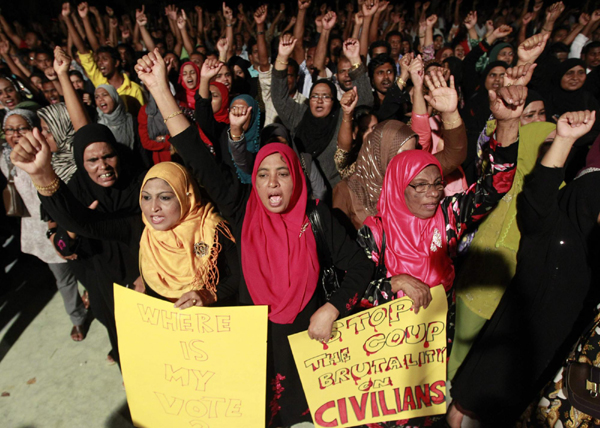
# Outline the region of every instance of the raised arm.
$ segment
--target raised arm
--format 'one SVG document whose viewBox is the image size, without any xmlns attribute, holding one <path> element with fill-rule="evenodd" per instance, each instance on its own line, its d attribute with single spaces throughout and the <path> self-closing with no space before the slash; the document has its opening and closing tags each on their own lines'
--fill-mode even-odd
<svg viewBox="0 0 600 428">
<path fill-rule="evenodd" d="M 91 122 L 86 110 L 79 96 L 76 92 L 71 83 L 68 73 L 71 62 L 71 58 L 59 47 L 57 46 L 54 51 L 54 69 L 61 84 L 66 107 L 72 122 L 75 131 Z"/>
<path fill-rule="evenodd" d="M 582 13 L 579 18 L 578 22 L 574 25 L 571 30 L 567 36 L 562 42 L 568 46 L 572 44 L 575 38 L 583 29 L 590 19 L 590 17 L 588 14 Z"/>
<path fill-rule="evenodd" d="M 263 72 L 268 71 L 270 67 L 268 50 L 265 33 L 265 20 L 267 16 L 268 9 L 267 5 L 262 5 L 255 11 L 254 15 L 254 19 L 256 24 L 257 33 L 257 42 L 259 62 L 259 70 Z"/>
<path fill-rule="evenodd" d="M 363 26 L 360 38 L 360 42 L 364 49 L 368 52 L 370 34 L 373 17 L 377 10 L 379 2 L 379 0 L 367 0 L 362 3 Z"/>
<path fill-rule="evenodd" d="M 273 104 L 279 117 L 287 128 L 293 132 L 295 128 L 298 124 L 307 108 L 307 106 L 296 103 L 289 95 L 286 77 L 287 73 L 288 59 L 293 52 L 296 39 L 288 34 L 284 34 L 280 39 L 279 49 L 272 74 L 272 79 L 271 92 Z"/>
<path fill-rule="evenodd" d="M 204 46 L 205 43 L 204 24 L 203 10 L 201 6 L 196 5 L 195 10 L 197 14 L 197 19 L 196 40 L 196 44 L 199 46 Z"/>
<path fill-rule="evenodd" d="M 170 30 L 175 37 L 176 41 L 173 51 L 178 58 L 181 54 L 183 43 L 182 37 L 177 24 L 178 14 L 178 8 L 174 5 L 168 5 L 165 9 L 165 15 L 167 16 Z"/>
<path fill-rule="evenodd" d="M 233 176 L 233 172 L 227 168 L 220 168 L 215 158 L 201 140 L 196 126 L 192 126 L 181 110 L 170 91 L 167 78 L 166 66 L 157 49 L 139 60 L 135 68 L 139 78 L 145 85 L 156 101 L 158 107 L 166 121 L 167 127 L 171 136 L 170 141 L 182 157 L 185 163 L 192 171 L 197 180 L 207 191 L 212 200 L 216 203 L 226 219 L 231 220 L 242 212 L 247 189 Z"/>
<path fill-rule="evenodd" d="M 353 136 L 352 138 L 353 124 L 353 115 L 357 104 L 358 98 L 356 87 L 353 88 L 345 92 L 340 102 L 341 108 L 342 106 L 343 116 L 342 123 L 339 130 L 337 144 L 338 148 L 348 153 L 352 148 Z"/>
<path fill-rule="evenodd" d="M 293 32 L 293 37 L 297 40 L 292 57 L 300 64 L 304 61 L 305 55 L 303 41 L 305 27 L 305 23 L 306 15 L 308 9 L 311 4 L 311 0 L 298 0 L 298 12 Z"/>
<path fill-rule="evenodd" d="M 86 47 L 84 42 L 79 33 L 76 29 L 73 23 L 71 16 L 71 12 L 70 3 L 66 2 L 68 3 L 63 3 L 62 8 L 61 15 L 67 27 L 68 33 L 72 40 L 78 52 L 82 54 L 86 54 L 91 51 Z"/>
<path fill-rule="evenodd" d="M 377 5 L 373 5 L 376 9 L 371 22 L 369 32 L 369 44 L 374 42 L 379 39 L 379 31 L 380 21 L 382 16 L 382 12 L 384 12 L 388 6 L 389 2 L 385 0 L 379 1 Z M 388 23 L 388 27 L 391 27 L 393 24 Z"/>
<path fill-rule="evenodd" d="M 105 27 L 103 19 L 97 8 L 92 6 L 93 7 L 89 7 L 89 11 L 93 14 L 96 20 L 96 26 L 98 30 L 99 38 L 99 43 L 102 47 L 106 45 L 106 38 Z"/>
<path fill-rule="evenodd" d="M 564 166 L 575 141 L 589 132 L 595 122 L 596 112 L 584 111 L 564 113 L 557 122 L 556 135 L 549 149 L 531 175 L 531 179 L 526 182 L 523 188 L 521 203 L 519 207 L 519 213 L 521 220 L 519 227 L 523 229 L 521 233 L 534 234 L 546 234 L 559 219 L 558 214 L 559 210 L 557 197 L 560 185 L 564 178 Z"/>
<path fill-rule="evenodd" d="M 139 27 L 140 32 L 147 51 L 153 51 L 155 47 L 154 42 L 147 28 L 147 24 L 148 22 L 147 17 L 145 14 L 145 6 L 142 6 L 142 10 L 136 9 L 136 22 Z"/>
<path fill-rule="evenodd" d="M 336 23 L 337 17 L 335 12 L 328 12 L 323 18 L 323 28 L 316 49 L 314 61 L 314 66 L 319 72 L 319 77 L 327 77 L 325 67 L 329 38 L 332 29 Z"/>
<path fill-rule="evenodd" d="M 89 17 L 89 10 L 87 2 L 82 2 L 77 6 L 78 13 L 83 22 L 86 35 L 88 41 L 93 51 L 97 51 L 100 47 L 100 45 L 91 24 Z"/>
<path fill-rule="evenodd" d="M 430 94 L 424 97 L 430 105 L 441 114 L 444 131 L 444 136 L 451 135 L 452 138 L 444 138 L 444 149 L 436 153 L 435 156 L 440 162 L 444 175 L 450 174 L 466 159 L 467 149 L 467 138 L 465 128 L 457 107 L 458 103 L 458 97 L 455 89 L 453 76 L 450 77 L 450 86 L 447 85 L 442 72 L 437 72 L 425 77 L 425 81 L 429 89 Z"/>
<path fill-rule="evenodd" d="M 17 47 L 20 46 L 23 41 L 19 35 L 15 32 L 2 14 L 0 14 L 0 25 L 6 34 Z"/>
<path fill-rule="evenodd" d="M 226 26 L 225 31 L 225 37 L 228 42 L 228 48 L 226 62 L 234 55 L 234 49 L 233 26 L 234 22 L 233 17 L 233 13 L 232 9 L 227 6 L 225 2 L 223 2 L 222 8 Z"/>
<path fill-rule="evenodd" d="M 0 55 L 4 60 L 13 74 L 17 76 L 26 81 L 31 74 L 26 68 L 27 74 L 22 70 L 18 66 L 13 59 L 10 54 L 10 47 L 9 40 L 7 39 L 0 42 Z"/>
<path fill-rule="evenodd" d="M 194 46 L 191 38 L 188 33 L 187 26 L 187 17 L 185 12 L 182 8 L 180 15 L 177 20 L 177 26 L 181 34 L 183 45 L 188 53 L 188 56 L 194 52 Z"/>
</svg>

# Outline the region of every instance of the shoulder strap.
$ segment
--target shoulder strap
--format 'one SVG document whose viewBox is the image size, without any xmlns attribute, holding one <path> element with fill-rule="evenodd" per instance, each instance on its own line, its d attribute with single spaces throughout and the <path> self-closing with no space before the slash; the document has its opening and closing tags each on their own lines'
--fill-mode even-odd
<svg viewBox="0 0 600 428">
<path fill-rule="evenodd" d="M 332 262 L 331 255 L 326 240 L 321 218 L 318 212 L 317 203 L 313 200 L 309 200 L 307 206 L 307 213 L 316 242 L 319 261 L 323 267 L 331 266 Z"/>
</svg>

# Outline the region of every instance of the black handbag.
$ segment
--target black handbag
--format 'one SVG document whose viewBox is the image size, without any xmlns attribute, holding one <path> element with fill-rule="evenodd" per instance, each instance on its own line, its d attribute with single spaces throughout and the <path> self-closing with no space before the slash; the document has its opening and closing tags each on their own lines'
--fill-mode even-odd
<svg viewBox="0 0 600 428">
<path fill-rule="evenodd" d="M 308 210 L 308 216 L 315 239 L 317 248 L 318 257 L 321 268 L 320 282 L 321 290 L 326 300 L 329 301 L 333 293 L 340 288 L 341 284 L 337 270 L 333 263 L 330 251 L 326 239 L 321 219 L 314 201 L 309 201 L 307 206 Z"/>
<path fill-rule="evenodd" d="M 372 278 L 360 302 L 360 306 L 363 308 L 370 308 L 390 301 L 394 299 L 394 294 L 391 289 L 391 285 L 390 281 L 386 281 L 387 277 L 387 269 L 385 265 L 386 235 L 383 231 L 381 248 L 379 252 L 378 262 Z M 374 241 L 369 244 L 359 240 L 360 246 L 368 246 L 374 249 L 376 246 Z"/>
<path fill-rule="evenodd" d="M 585 334 L 581 336 L 567 359 L 567 365 L 565 369 L 565 381 L 567 392 L 567 397 L 571 405 L 578 410 L 595 418 L 600 420 L 600 368 L 586 363 L 578 362 L 576 358 L 576 354 L 580 344 L 586 342 L 591 334 L 600 323 L 600 319 L 589 328 Z"/>
</svg>

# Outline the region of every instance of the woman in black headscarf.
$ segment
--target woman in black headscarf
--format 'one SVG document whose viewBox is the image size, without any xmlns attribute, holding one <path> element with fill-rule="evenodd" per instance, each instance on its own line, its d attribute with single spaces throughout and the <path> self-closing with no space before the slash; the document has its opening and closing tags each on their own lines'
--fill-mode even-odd
<svg viewBox="0 0 600 428">
<path fill-rule="evenodd" d="M 124 217 L 140 212 L 138 200 L 143 174 L 130 170 L 130 164 L 125 164 L 120 153 L 126 149 L 117 143 L 113 134 L 109 128 L 100 124 L 88 124 L 79 129 L 75 134 L 73 146 L 74 159 L 78 170 L 67 185 L 78 200 L 87 206 L 95 206 L 95 210 L 116 217 Z M 66 249 L 71 249 L 76 245 L 77 261 L 74 265 L 76 274 L 89 290 L 93 313 L 107 328 L 112 347 L 111 356 L 115 361 L 119 361 L 114 310 L 113 283 L 134 287 L 139 277 L 138 256 L 137 248 L 132 249 L 120 243 L 79 237 L 75 241 L 67 242 Z"/>
<path fill-rule="evenodd" d="M 232 85 L 230 91 L 232 98 L 237 95 L 243 94 L 247 94 L 255 98 L 258 96 L 258 77 L 253 78 L 250 74 L 249 69 L 252 63 L 238 56 L 232 56 L 227 63 L 227 64 L 233 75 Z"/>
<path fill-rule="evenodd" d="M 475 166 L 477 158 L 477 142 L 480 134 L 492 114 L 489 105 L 489 90 L 499 90 L 503 85 L 503 80 L 508 64 L 501 61 L 495 61 L 488 64 L 481 75 L 481 82 L 476 92 L 466 103 L 461 115 L 465 123 L 468 141 L 467 156 L 462 166 L 469 186 L 477 179 L 477 172 Z"/>
<path fill-rule="evenodd" d="M 553 117 L 557 118 L 566 112 L 587 110 L 599 112 L 600 105 L 594 96 L 583 87 L 587 78 L 585 62 L 581 59 L 571 58 L 559 64 L 552 78 L 548 99 L 548 106 L 552 112 Z M 584 166 L 589 147 L 600 134 L 600 121 L 597 121 L 591 131 L 576 142 L 572 149 L 567 162 L 565 176 L 567 182 L 571 181 L 580 169 Z"/>
</svg>

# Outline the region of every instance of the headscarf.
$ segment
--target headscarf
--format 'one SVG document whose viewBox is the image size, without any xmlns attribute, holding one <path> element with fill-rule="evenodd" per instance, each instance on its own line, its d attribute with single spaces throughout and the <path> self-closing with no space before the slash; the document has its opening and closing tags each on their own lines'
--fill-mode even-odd
<svg viewBox="0 0 600 428">
<path fill-rule="evenodd" d="M 498 56 L 501 50 L 507 47 L 509 47 L 514 50 L 513 46 L 511 44 L 504 42 L 502 42 L 497 44 L 490 50 L 489 55 L 489 61 L 490 63 L 495 62 L 498 60 Z"/>
<path fill-rule="evenodd" d="M 227 65 L 230 70 L 232 74 L 232 84 L 230 90 L 231 94 L 250 94 L 255 95 L 252 91 L 251 83 L 252 79 L 249 71 L 249 67 L 252 66 L 250 62 L 238 56 L 232 56 L 227 63 Z M 242 78 L 237 76 L 235 73 L 234 66 L 236 65 L 243 71 L 244 77 Z"/>
<path fill-rule="evenodd" d="M 257 153 L 260 147 L 260 109 L 257 101 L 249 95 L 244 94 L 236 96 L 231 102 L 231 106 L 238 99 L 245 101 L 248 107 L 252 107 L 251 116 L 251 122 L 248 130 L 244 132 L 247 150 L 252 153 Z"/>
<path fill-rule="evenodd" d="M 185 92 L 185 99 L 187 106 L 191 109 L 195 109 L 195 95 L 199 87 L 200 83 L 200 70 L 198 66 L 194 62 L 188 61 L 183 64 L 180 68 L 180 72 L 178 82 L 179 84 Z M 197 75 L 197 80 L 196 84 L 193 88 L 189 88 L 184 81 L 183 72 L 185 66 L 190 65 L 194 68 Z"/>
<path fill-rule="evenodd" d="M 214 112 L 214 117 L 217 122 L 229 124 L 229 110 L 228 112 L 229 104 L 229 92 L 226 86 L 219 82 L 211 82 L 210 85 L 215 86 L 219 91 L 221 95 L 222 101 L 221 107 L 215 114 Z"/>
<path fill-rule="evenodd" d="M 124 103 L 113 86 L 106 84 L 101 84 L 96 89 L 96 91 L 101 88 L 106 90 L 115 103 L 115 108 L 112 113 L 105 114 L 97 107 L 98 118 L 97 122 L 110 128 L 117 142 L 126 146 L 131 150 L 134 150 L 135 138 L 135 133 L 132 115 L 126 111 Z"/>
<path fill-rule="evenodd" d="M 588 110 L 597 110 L 599 107 L 598 103 L 591 93 L 585 89 L 585 84 L 579 89 L 572 91 L 565 90 L 561 86 L 561 79 L 569 70 L 577 66 L 581 66 L 586 71 L 586 65 L 583 60 L 575 58 L 570 58 L 559 64 L 558 65 L 551 81 L 551 87 L 549 93 L 550 106 L 553 114 L 561 115 L 566 112 Z"/>
<path fill-rule="evenodd" d="M 370 228 L 379 247 L 381 247 L 382 235 L 385 231 L 386 238 L 385 263 L 388 278 L 400 274 L 408 274 L 432 287 L 442 284 L 447 291 L 454 281 L 454 267 L 447 248 L 446 226 L 442 210 L 439 205 L 434 215 L 427 219 L 420 219 L 410 212 L 405 201 L 405 190 L 413 179 L 425 168 L 430 165 L 435 165 L 442 175 L 441 165 L 432 154 L 420 150 L 409 150 L 394 157 L 388 166 L 378 204 L 378 214 L 365 219 L 364 224 Z"/>
<path fill-rule="evenodd" d="M 292 141 L 289 132 L 285 126 L 279 123 L 273 123 L 266 126 L 262 129 L 260 138 L 261 142 L 261 145 L 265 145 L 268 141 L 274 138 L 280 137 L 285 139 L 289 144 Z"/>
<path fill-rule="evenodd" d="M 52 167 L 61 180 L 67 184 L 77 169 L 73 153 L 73 143 L 75 131 L 65 104 L 59 102 L 58 104 L 47 106 L 37 111 L 38 116 L 46 122 L 51 133 L 57 145 L 57 151 L 52 154 Z"/>
<path fill-rule="evenodd" d="M 14 109 L 7 112 L 3 120 L 2 128 L 3 132 L 6 126 L 7 119 L 11 116 L 16 115 L 21 116 L 29 125 L 32 128 L 38 126 L 39 121 L 36 115 L 33 111 L 28 110 L 19 108 Z M 2 145 L 2 154 L 6 163 L 9 167 L 9 172 L 13 177 L 16 173 L 16 170 L 13 165 L 10 159 L 10 155 L 12 151 L 12 149 L 6 141 Z"/>
<path fill-rule="evenodd" d="M 145 227 L 140 243 L 140 272 L 146 284 L 159 294 L 168 298 L 179 298 L 184 293 L 191 290 L 207 289 L 215 294 L 219 276 L 217 260 L 221 247 L 218 241 L 218 231 L 222 231 L 233 240 L 217 211 L 211 203 L 202 203 L 198 187 L 189 173 L 183 166 L 172 162 L 163 162 L 151 168 L 143 180 L 142 189 L 150 179 L 162 179 L 172 188 L 181 207 L 180 221 L 171 229 L 164 231 L 155 230 L 143 215 Z M 138 197 L 141 204 L 142 192 Z"/>
<path fill-rule="evenodd" d="M 140 189 L 141 179 L 127 162 L 123 146 L 117 143 L 111 130 L 106 126 L 99 124 L 88 124 L 79 129 L 74 135 L 73 148 L 74 159 L 77 166 L 77 171 L 69 186 L 79 201 L 88 205 L 95 200 L 99 200 L 98 212 L 133 214 L 139 212 L 139 205 L 137 201 Z M 104 142 L 108 144 L 115 150 L 119 157 L 119 173 L 117 181 L 113 186 L 107 188 L 99 185 L 90 178 L 84 166 L 84 154 L 86 147 L 97 142 Z"/>
<path fill-rule="evenodd" d="M 8 111 L 5 116 L 3 120 L 3 124 L 2 128 L 4 129 L 6 126 L 6 122 L 9 117 L 13 115 L 19 115 L 28 123 L 31 128 L 39 126 L 39 121 L 34 111 L 19 108 L 15 108 L 15 109 Z"/>
<path fill-rule="evenodd" d="M 377 206 L 388 165 L 392 159 L 396 156 L 406 142 L 413 137 L 418 139 L 418 135 L 408 126 L 402 122 L 395 120 L 387 120 L 376 125 L 374 130 L 370 133 L 360 149 L 356 163 L 355 172 L 347 180 L 354 210 L 361 223 L 369 216 L 377 214 Z"/>
<path fill-rule="evenodd" d="M 311 96 L 317 84 L 325 84 L 331 89 L 332 103 L 331 111 L 326 117 L 318 118 L 314 117 L 309 106 L 305 112 L 302 119 L 296 128 L 295 139 L 295 143 L 301 152 L 305 152 L 310 154 L 315 158 L 321 154 L 328 146 L 337 130 L 337 125 L 339 118 L 340 104 L 336 97 L 337 89 L 333 83 L 327 79 L 323 79 L 314 83 L 310 92 Z"/>
<path fill-rule="evenodd" d="M 258 153 L 254 165 L 252 177 L 253 188 L 247 203 L 245 216 L 242 228 L 242 265 L 244 276 L 251 298 L 256 305 L 269 305 L 269 320 L 279 324 L 291 324 L 314 295 L 319 275 L 319 263 L 315 240 L 306 213 L 308 190 L 299 159 L 293 149 L 281 143 L 273 143 L 265 146 Z M 268 155 L 279 153 L 289 168 L 293 186 L 293 192 L 286 212 L 279 214 L 271 213 L 263 204 L 256 190 L 256 178 L 260 164 Z"/>
</svg>

